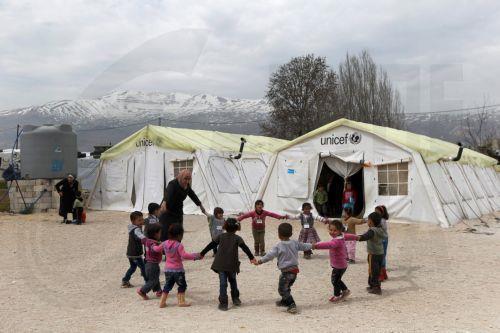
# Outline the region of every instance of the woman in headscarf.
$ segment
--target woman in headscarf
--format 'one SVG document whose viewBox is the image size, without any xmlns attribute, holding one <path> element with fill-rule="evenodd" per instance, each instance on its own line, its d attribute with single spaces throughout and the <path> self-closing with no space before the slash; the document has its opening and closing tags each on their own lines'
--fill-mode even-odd
<svg viewBox="0 0 500 333">
<path fill-rule="evenodd" d="M 168 229 L 171 224 L 177 223 L 183 225 L 183 202 L 188 195 L 194 203 L 199 206 L 202 212 L 205 213 L 205 209 L 197 196 L 192 189 L 190 185 L 192 178 L 191 172 L 188 170 L 181 170 L 177 177 L 169 182 L 166 188 L 163 200 L 161 206 L 163 211 L 161 215 L 159 221 L 162 227 L 161 241 L 167 240 L 168 234 Z"/>
<path fill-rule="evenodd" d="M 76 198 L 76 195 L 79 190 L 79 183 L 72 174 L 68 174 L 68 176 L 56 184 L 55 187 L 56 190 L 60 196 L 60 202 L 59 215 L 63 217 L 62 223 L 68 224 L 72 221 L 67 219 L 68 213 L 73 213 L 73 205 Z"/>
</svg>

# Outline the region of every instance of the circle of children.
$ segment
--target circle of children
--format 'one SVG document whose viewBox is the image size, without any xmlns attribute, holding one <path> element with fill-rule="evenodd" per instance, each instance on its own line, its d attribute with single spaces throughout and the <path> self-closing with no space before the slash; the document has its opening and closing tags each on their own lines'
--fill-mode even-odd
<svg viewBox="0 0 500 333">
<path fill-rule="evenodd" d="M 200 260 L 212 249 L 214 258 L 211 269 L 219 275 L 220 284 L 219 303 L 218 308 L 224 311 L 228 310 L 228 298 L 227 291 L 229 282 L 232 303 L 235 307 L 241 305 L 237 283 L 237 275 L 239 271 L 238 249 L 241 248 L 253 265 L 260 265 L 277 258 L 277 265 L 281 273 L 279 277 L 278 290 L 281 299 L 275 303 L 278 307 L 285 307 L 288 313 L 297 313 L 297 308 L 290 291 L 299 273 L 298 260 L 298 252 L 303 250 L 305 259 L 311 258 L 312 250 L 329 250 L 333 295 L 328 301 L 335 303 L 343 301 L 350 295 L 350 291 L 342 279 L 349 263 L 355 263 L 356 241 L 367 241 L 369 273 L 367 292 L 381 295 L 381 281 L 387 279 L 385 266 L 388 240 L 387 227 L 388 214 L 385 206 L 378 206 L 368 217 L 367 221 L 353 217 L 352 205 L 344 205 L 344 215 L 341 220 L 333 219 L 314 214 L 310 203 L 303 203 L 301 213 L 295 216 L 282 215 L 264 210 L 263 200 L 256 200 L 255 209 L 246 213 L 241 213 L 235 218 L 224 218 L 224 210 L 219 207 L 215 208 L 212 214 L 207 214 L 210 233 L 212 240 L 200 253 L 187 253 L 182 242 L 184 230 L 182 224 L 169 225 L 167 241 L 160 242 L 162 229 L 159 223 L 160 205 L 151 202 L 148 207 L 149 213 L 145 220 L 141 212 L 135 211 L 130 214 L 129 237 L 127 253 L 131 265 L 122 281 L 122 288 L 132 287 L 129 281 L 136 268 L 140 268 L 145 284 L 137 290 L 137 294 L 146 301 L 150 298 L 146 295 L 152 290 L 160 300 L 160 308 L 165 307 L 169 294 L 176 283 L 178 287 L 177 300 L 179 307 L 191 306 L 185 299 L 187 284 L 182 260 Z M 292 224 L 284 222 L 278 225 L 279 242 L 269 252 L 265 253 L 265 221 L 267 216 L 279 219 L 295 219 L 300 221 L 302 227 L 297 241 L 292 238 Z M 240 230 L 240 221 L 251 218 L 255 250 L 253 254 L 240 236 L 235 233 Z M 321 242 L 314 225 L 316 221 L 326 224 L 332 240 Z M 160 264 L 165 254 L 165 285 L 161 289 L 160 280 Z M 356 225 L 368 222 L 369 230 L 361 235 L 356 235 Z M 142 258 L 144 245 L 145 251 L 145 264 Z M 141 227 L 146 224 L 144 235 Z"/>
</svg>

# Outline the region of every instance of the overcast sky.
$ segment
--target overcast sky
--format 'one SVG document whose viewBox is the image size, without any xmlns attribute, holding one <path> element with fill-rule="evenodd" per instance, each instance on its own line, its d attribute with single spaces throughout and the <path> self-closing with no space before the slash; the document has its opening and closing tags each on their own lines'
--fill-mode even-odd
<svg viewBox="0 0 500 333">
<path fill-rule="evenodd" d="M 335 69 L 347 53 L 357 53 L 363 49 L 369 50 L 376 62 L 386 68 L 402 94 L 407 113 L 481 105 L 485 96 L 490 104 L 500 103 L 500 1 L 378 1 L 241 1 L 162 1 L 158 0 L 116 1 L 105 0 L 95 1 L 40 1 L 0 0 L 0 110 L 37 104 L 60 99 L 71 99 L 107 93 L 109 89 L 128 89 L 165 92 L 207 93 L 236 98 L 260 98 L 264 96 L 269 75 L 276 67 L 293 57 L 310 53 L 326 57 L 329 64 Z"/>
</svg>

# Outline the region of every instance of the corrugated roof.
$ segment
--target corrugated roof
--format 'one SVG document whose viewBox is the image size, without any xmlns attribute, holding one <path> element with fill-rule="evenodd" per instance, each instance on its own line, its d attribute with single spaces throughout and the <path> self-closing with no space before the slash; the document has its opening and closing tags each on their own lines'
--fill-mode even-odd
<svg viewBox="0 0 500 333">
<path fill-rule="evenodd" d="M 342 118 L 321 127 L 291 141 L 278 148 L 277 151 L 281 151 L 300 143 L 327 131 L 329 131 L 341 126 L 346 126 L 355 129 L 373 134 L 383 139 L 408 148 L 421 154 L 422 157 L 426 163 L 433 163 L 444 157 L 456 156 L 459 146 L 449 142 L 401 130 L 354 121 Z M 493 158 L 469 149 L 464 149 L 460 163 L 482 166 L 494 166 L 498 162 Z"/>
<path fill-rule="evenodd" d="M 243 151 L 253 153 L 272 153 L 280 146 L 289 141 L 262 136 L 226 133 L 215 131 L 199 130 L 179 128 L 164 127 L 148 125 L 115 145 L 111 148 L 101 155 L 101 159 L 111 159 L 125 152 L 136 149 L 138 144 L 144 139 L 150 140 L 156 146 L 166 149 L 172 149 L 193 152 L 197 150 L 213 150 L 225 152 L 238 152 L 240 147 L 241 137 L 248 140 Z"/>
</svg>

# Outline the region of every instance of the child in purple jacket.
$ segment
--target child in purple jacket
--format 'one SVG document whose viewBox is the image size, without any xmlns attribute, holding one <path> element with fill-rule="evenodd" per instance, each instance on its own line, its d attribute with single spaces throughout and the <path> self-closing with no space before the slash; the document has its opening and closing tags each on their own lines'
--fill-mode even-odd
<svg viewBox="0 0 500 333">
<path fill-rule="evenodd" d="M 330 299 L 330 301 L 335 303 L 343 300 L 350 295 L 350 291 L 342 280 L 342 277 L 348 267 L 347 258 L 347 252 L 345 242 L 345 240 L 356 240 L 358 236 L 349 234 L 343 234 L 343 226 L 341 221 L 337 220 L 329 221 L 328 231 L 332 239 L 329 241 L 313 244 L 313 249 L 329 249 L 330 259 L 330 264 L 332 268 L 331 281 L 334 288 L 334 295 Z"/>
<path fill-rule="evenodd" d="M 146 278 L 146 282 L 141 288 L 137 289 L 137 294 L 145 300 L 149 299 L 147 293 L 152 290 L 155 292 L 157 297 L 161 297 L 162 295 L 161 287 L 159 278 L 160 276 L 160 265 L 162 258 L 162 253 L 161 248 L 159 251 L 155 251 L 154 247 L 160 244 L 161 230 L 161 226 L 157 223 L 148 225 L 148 232 L 147 236 L 151 238 L 143 238 L 141 241 L 145 248 L 145 252 L 146 262 L 145 266 Z"/>
</svg>

